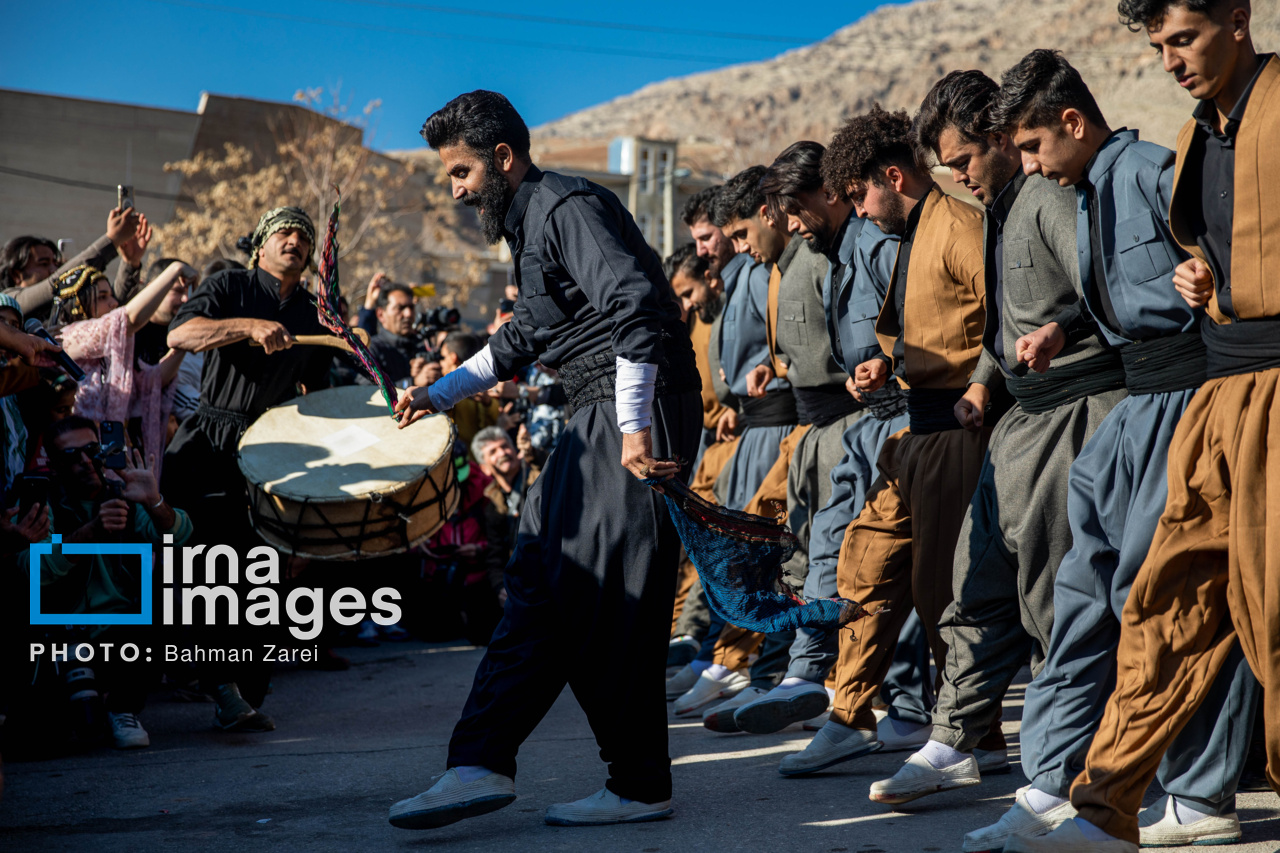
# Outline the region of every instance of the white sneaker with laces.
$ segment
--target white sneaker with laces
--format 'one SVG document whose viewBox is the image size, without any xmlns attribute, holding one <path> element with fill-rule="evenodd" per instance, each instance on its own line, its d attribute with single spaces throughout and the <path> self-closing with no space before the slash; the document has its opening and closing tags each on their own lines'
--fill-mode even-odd
<svg viewBox="0 0 1280 853">
<path fill-rule="evenodd" d="M 730 672 L 717 680 L 709 671 L 704 671 L 693 686 L 675 701 L 674 708 L 676 716 L 684 716 L 692 713 L 718 699 L 729 699 L 750 686 L 750 677 L 742 672 Z"/>
<path fill-rule="evenodd" d="M 786 756 L 779 763 L 778 772 L 785 776 L 802 775 L 819 771 L 879 750 L 880 744 L 874 731 L 849 728 L 829 721 L 801 752 Z"/>
<path fill-rule="evenodd" d="M 659 820 L 670 816 L 674 811 L 669 800 L 651 804 L 623 799 L 607 789 L 577 801 L 552 805 L 546 810 L 545 823 L 554 826 L 593 826 Z"/>
<path fill-rule="evenodd" d="M 712 731 L 720 733 L 733 733 L 741 730 L 736 722 L 736 713 L 746 704 L 767 694 L 765 689 L 754 687 L 747 687 L 735 696 L 720 704 L 711 706 L 702 714 L 703 726 Z"/>
<path fill-rule="evenodd" d="M 1124 840 L 1112 838 L 1102 841 L 1087 837 L 1074 820 L 1066 820 L 1048 834 L 1035 837 L 1014 836 L 1007 841 L 1004 847 L 1004 853 L 1139 853 L 1139 845 Z"/>
<path fill-rule="evenodd" d="M 131 713 L 109 713 L 108 714 L 113 740 L 113 744 L 116 749 L 127 749 L 144 748 L 150 745 L 149 734 L 142 726 L 135 714 Z"/>
<path fill-rule="evenodd" d="M 909 802 L 934 793 L 980 784 L 981 780 L 976 759 L 971 755 L 949 767 L 935 768 L 918 752 L 908 758 L 901 769 L 890 779 L 878 781 L 871 785 L 869 797 L 872 801 L 888 804 L 899 804 Z"/>
<path fill-rule="evenodd" d="M 699 673 L 693 669 L 691 665 L 686 665 L 674 675 L 666 680 L 666 700 L 671 701 L 677 699 L 694 686 L 698 681 Z"/>
<path fill-rule="evenodd" d="M 1141 847 L 1169 847 L 1232 844 L 1240 841 L 1242 833 L 1239 818 L 1235 813 L 1223 816 L 1204 815 L 1192 823 L 1180 824 L 1174 798 L 1168 795 L 1141 812 L 1138 817 Z"/>
<path fill-rule="evenodd" d="M 877 722 L 878 739 L 883 743 L 882 752 L 914 751 L 925 745 L 929 741 L 933 728 L 932 723 L 920 725 L 912 731 L 906 734 L 898 734 L 892 719 L 887 717 Z"/>
<path fill-rule="evenodd" d="M 1039 815 L 1028 805 L 1026 795 L 1031 786 L 1025 786 L 1017 791 L 1014 805 L 995 824 L 967 833 L 964 837 L 962 850 L 968 853 L 1002 849 L 1007 841 L 1014 836 L 1035 837 L 1046 834 L 1065 821 L 1075 817 L 1076 811 L 1069 801 L 1051 809 Z"/>
<path fill-rule="evenodd" d="M 735 716 L 736 726 L 743 731 L 760 734 L 768 734 L 780 731 L 793 723 L 802 722 L 822 713 L 829 707 L 830 699 L 825 687 L 820 683 L 807 682 L 790 687 L 778 686 L 742 706 Z"/>
<path fill-rule="evenodd" d="M 486 814 L 508 805 L 516 799 L 513 779 L 495 772 L 469 782 L 462 782 L 455 768 L 449 768 L 430 789 L 414 797 L 397 802 L 390 808 L 389 821 L 394 826 L 407 829 L 425 829 L 441 827 L 463 819 Z"/>
</svg>

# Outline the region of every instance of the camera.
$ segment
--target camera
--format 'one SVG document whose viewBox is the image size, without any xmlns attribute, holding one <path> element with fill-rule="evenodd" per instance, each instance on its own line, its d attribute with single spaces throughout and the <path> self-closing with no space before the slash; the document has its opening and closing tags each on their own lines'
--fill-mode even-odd
<svg viewBox="0 0 1280 853">
<path fill-rule="evenodd" d="M 459 325 L 461 318 L 460 312 L 455 308 L 441 306 L 419 313 L 414 326 L 421 332 L 428 333 L 451 329 Z"/>
</svg>

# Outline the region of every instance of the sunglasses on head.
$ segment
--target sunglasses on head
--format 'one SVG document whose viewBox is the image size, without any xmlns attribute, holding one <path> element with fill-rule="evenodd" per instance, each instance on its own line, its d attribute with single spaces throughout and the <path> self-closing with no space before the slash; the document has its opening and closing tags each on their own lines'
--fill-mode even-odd
<svg viewBox="0 0 1280 853">
<path fill-rule="evenodd" d="M 75 459 L 82 453 L 87 455 L 91 460 L 97 457 L 101 450 L 101 444 L 98 442 L 92 442 L 81 446 L 64 448 L 58 451 L 58 457 L 66 461 L 71 461 Z"/>
</svg>

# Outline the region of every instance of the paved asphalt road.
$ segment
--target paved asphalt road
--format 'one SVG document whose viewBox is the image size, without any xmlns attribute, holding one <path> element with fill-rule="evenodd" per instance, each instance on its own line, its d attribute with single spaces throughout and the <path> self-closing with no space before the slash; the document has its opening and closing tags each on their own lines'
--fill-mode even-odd
<svg viewBox="0 0 1280 853">
<path fill-rule="evenodd" d="M 0 851 L 123 851 L 485 851 L 634 851 L 638 853 L 700 853 L 704 851 L 812 851 L 816 853 L 911 853 L 959 850 L 964 831 L 997 820 L 1024 781 L 1016 763 L 1013 774 L 993 777 L 981 787 L 937 795 L 892 811 L 866 799 L 868 784 L 892 774 L 907 754 L 875 755 L 811 778 L 783 779 L 775 770 L 781 755 L 801 748 L 810 736 L 797 727 L 772 736 L 714 735 L 695 722 L 671 719 L 671 751 L 675 765 L 677 815 L 669 821 L 621 827 L 576 829 L 546 827 L 541 816 L 547 805 L 591 794 L 603 785 L 602 767 L 584 718 L 567 692 L 522 750 L 517 802 L 500 812 L 436 831 L 412 832 L 391 828 L 385 818 L 391 802 L 424 790 L 443 768 L 447 741 L 481 652 L 470 648 L 407 643 L 347 651 L 355 665 L 340 674 L 282 668 L 266 706 L 279 728 L 265 735 L 229 735 L 211 730 L 212 705 L 153 701 L 141 716 L 154 742 L 150 749 L 124 753 L 108 750 L 64 759 L 7 764 L 0 810 Z M 1216 849 L 1271 853 L 1280 849 L 1280 799 L 1268 793 L 1240 795 L 1247 844 Z M 1015 754 L 1021 689 L 1014 688 L 1005 717 Z"/>
</svg>

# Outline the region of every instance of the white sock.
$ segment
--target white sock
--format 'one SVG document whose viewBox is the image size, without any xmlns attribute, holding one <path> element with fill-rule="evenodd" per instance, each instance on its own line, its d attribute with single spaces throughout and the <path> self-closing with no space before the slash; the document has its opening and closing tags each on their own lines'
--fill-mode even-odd
<svg viewBox="0 0 1280 853">
<path fill-rule="evenodd" d="M 1081 832 L 1087 840 L 1097 842 L 1114 841 L 1115 837 L 1110 835 L 1095 825 L 1084 819 L 1077 816 L 1074 820 Z"/>
<path fill-rule="evenodd" d="M 784 689 L 790 689 L 807 685 L 811 685 L 814 683 L 809 680 L 797 677 L 785 677 L 776 687 Z"/>
<path fill-rule="evenodd" d="M 960 752 L 946 745 L 930 739 L 917 753 L 927 760 L 934 769 L 941 769 L 955 765 L 969 757 L 966 753 Z"/>
<path fill-rule="evenodd" d="M 464 783 L 468 783 L 486 777 L 494 772 L 482 766 L 457 766 L 454 768 L 460 781 Z"/>
<path fill-rule="evenodd" d="M 711 662 L 696 659 L 688 665 L 695 675 L 699 675 L 713 665 Z"/>
<path fill-rule="evenodd" d="M 828 720 L 818 734 L 824 735 L 829 740 L 836 743 L 841 742 L 854 734 L 858 730 Z"/>
<path fill-rule="evenodd" d="M 902 737 L 907 736 L 931 724 L 921 724 L 905 721 L 900 721 L 890 717 L 886 717 L 895 735 Z"/>
<path fill-rule="evenodd" d="M 1174 797 L 1175 811 L 1176 818 L 1179 824 L 1184 826 L 1189 825 L 1204 819 L 1206 815 L 1185 804 Z"/>
<path fill-rule="evenodd" d="M 703 674 L 717 681 L 724 679 L 731 671 L 728 667 L 721 664 L 712 663 L 708 665 Z"/>
<path fill-rule="evenodd" d="M 1032 787 L 1025 794 L 1026 804 L 1036 815 L 1042 815 L 1052 809 L 1062 805 L 1068 801 L 1068 799 L 1047 793 Z"/>
</svg>

